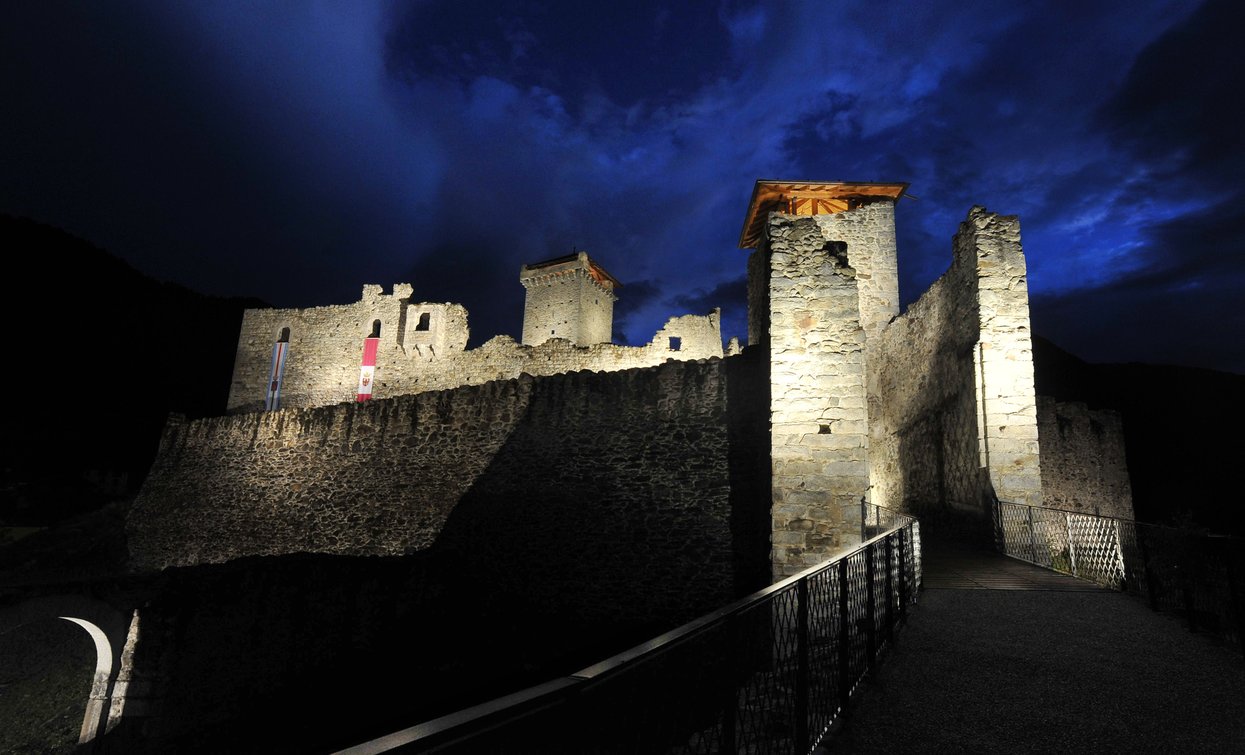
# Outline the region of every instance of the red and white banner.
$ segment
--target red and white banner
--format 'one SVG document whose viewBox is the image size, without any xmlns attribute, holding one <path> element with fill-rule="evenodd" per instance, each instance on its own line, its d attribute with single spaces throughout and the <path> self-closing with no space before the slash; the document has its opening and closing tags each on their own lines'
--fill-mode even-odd
<svg viewBox="0 0 1245 755">
<path fill-rule="evenodd" d="M 357 395 L 357 401 L 361 402 L 368 400 L 372 397 L 375 372 L 376 357 L 379 338 L 367 338 L 365 341 L 359 381 Z"/>
<path fill-rule="evenodd" d="M 288 353 L 289 344 L 285 342 L 276 342 L 274 346 L 267 392 L 265 402 L 265 410 L 275 410 L 279 408 L 280 395 L 283 379 L 283 373 Z"/>
</svg>

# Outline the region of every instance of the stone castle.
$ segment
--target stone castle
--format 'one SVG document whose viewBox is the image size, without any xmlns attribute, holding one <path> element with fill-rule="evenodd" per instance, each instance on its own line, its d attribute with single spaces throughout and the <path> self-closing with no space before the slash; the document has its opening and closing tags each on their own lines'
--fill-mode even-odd
<svg viewBox="0 0 1245 755">
<path fill-rule="evenodd" d="M 602 471 L 640 458 L 652 461 L 636 479 L 593 494 L 599 507 L 648 506 L 661 497 L 689 499 L 736 530 L 755 528 L 775 577 L 796 572 L 851 542 L 850 507 L 861 500 L 918 513 L 955 509 L 978 513 L 991 498 L 1132 516 L 1118 417 L 1037 398 L 1034 388 L 1026 273 L 1017 219 L 973 208 L 955 236 L 950 269 L 905 312 L 900 314 L 894 212 L 907 184 L 757 181 L 738 245 L 748 250 L 748 345 L 723 348 L 718 314 L 673 316 L 645 347 L 610 343 L 617 280 L 583 252 L 522 267 L 519 277 L 527 292 L 521 344 L 504 335 L 468 350 L 467 312 L 460 304 L 415 302 L 412 285 L 365 286 L 359 303 L 331 307 L 247 310 L 242 326 L 227 416 L 169 428 L 158 461 L 129 521 L 135 562 L 148 568 L 299 551 L 365 554 L 409 554 L 435 541 L 456 506 L 509 444 L 535 393 L 558 392 L 535 436 L 586 432 L 572 423 L 604 419 L 566 414 L 613 393 L 612 448 L 590 459 L 582 447 L 562 449 L 565 461 Z M 655 457 L 651 429 L 665 414 L 704 425 L 697 437 L 730 437 L 727 455 L 712 460 L 696 442 Z M 687 476 L 676 472 L 692 459 L 707 467 L 721 492 L 717 503 Z M 678 395 L 652 402 L 627 388 L 650 375 Z M 531 478 L 530 468 L 514 470 L 516 484 L 530 492 L 558 486 L 560 473 Z M 731 453 L 763 459 L 748 475 L 731 466 Z M 745 405 L 763 416 L 746 428 L 735 425 Z M 757 498 L 746 515 L 733 500 L 746 490 Z M 450 449 L 456 462 L 432 464 Z M 727 384 L 750 386 L 737 396 Z"/>
<path fill-rule="evenodd" d="M 862 500 L 922 515 L 954 511 L 986 520 L 991 501 L 998 499 L 1132 517 L 1119 418 L 1035 395 L 1025 263 L 1017 219 L 973 207 L 953 238 L 949 268 L 915 303 L 900 313 L 894 215 L 906 184 L 758 181 L 752 191 L 739 243 L 748 253 L 748 344 L 722 347 L 719 314 L 673 316 L 645 347 L 609 343 L 618 281 L 583 252 L 523 267 L 519 277 L 527 292 L 521 344 L 503 335 L 468 350 L 467 311 L 458 304 L 416 302 L 411 285 L 365 287 L 360 302 L 343 306 L 247 311 L 242 326 L 226 416 L 167 423 L 153 467 L 125 519 L 130 575 L 83 585 L 71 596 L 52 588 L 0 612 L 0 632 L 68 617 L 92 634 L 98 659 L 80 739 L 119 752 L 324 750 L 329 733 L 344 747 L 492 689 L 498 694 L 538 681 L 531 670 L 572 669 L 675 627 L 860 541 Z"/>
</svg>

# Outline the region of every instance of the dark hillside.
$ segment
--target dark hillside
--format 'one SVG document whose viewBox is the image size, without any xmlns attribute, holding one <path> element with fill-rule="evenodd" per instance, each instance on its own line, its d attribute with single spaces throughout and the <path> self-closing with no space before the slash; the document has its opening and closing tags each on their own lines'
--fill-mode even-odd
<svg viewBox="0 0 1245 755">
<path fill-rule="evenodd" d="M 1245 434 L 1245 376 L 1198 368 L 1137 364 L 1088 364 L 1041 337 L 1033 338 L 1037 393 L 1068 401 L 1083 401 L 1092 407 L 1113 409 L 1122 415 L 1135 508 L 1138 519 L 1159 523 L 1197 526 L 1219 534 L 1245 535 Z"/>
<path fill-rule="evenodd" d="M 7 401 L 0 414 L 5 430 L 0 441 L 3 467 L 0 483 L 0 524 L 48 524 L 134 491 L 149 467 L 165 419 L 171 411 L 195 417 L 223 413 L 242 311 L 262 302 L 202 296 L 183 287 L 150 279 L 115 257 L 63 231 L 25 219 L 0 215 L 0 244 L 7 269 L 0 284 L 10 355 L 5 376 Z"/>
</svg>

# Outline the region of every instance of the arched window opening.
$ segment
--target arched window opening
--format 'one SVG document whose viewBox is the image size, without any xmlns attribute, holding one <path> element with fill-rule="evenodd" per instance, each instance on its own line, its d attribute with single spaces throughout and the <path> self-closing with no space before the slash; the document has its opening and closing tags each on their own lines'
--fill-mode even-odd
<svg viewBox="0 0 1245 755">
<path fill-rule="evenodd" d="M 381 321 L 378 319 L 373 322 L 371 331 L 370 338 L 379 338 L 381 334 Z"/>
<path fill-rule="evenodd" d="M 288 360 L 290 327 L 283 327 L 276 342 L 273 347 L 269 376 L 265 391 L 265 411 L 279 410 L 283 383 L 283 376 L 285 367 Z"/>
<path fill-rule="evenodd" d="M 420 314 L 415 330 L 419 331 L 428 331 L 430 328 L 430 313 L 425 312 Z"/>
</svg>

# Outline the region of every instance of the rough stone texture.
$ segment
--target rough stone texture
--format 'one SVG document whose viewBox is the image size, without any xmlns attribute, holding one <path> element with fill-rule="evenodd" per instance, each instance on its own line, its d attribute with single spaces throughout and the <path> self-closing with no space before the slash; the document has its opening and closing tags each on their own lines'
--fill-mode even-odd
<svg viewBox="0 0 1245 755">
<path fill-rule="evenodd" d="M 580 347 L 612 342 L 613 304 L 616 299 L 611 279 L 594 275 L 595 267 L 586 253 L 580 252 L 571 259 L 555 264 L 543 264 L 536 267 L 523 266 L 519 278 L 526 290 L 522 343 L 535 346 L 554 338 L 563 338 Z"/>
<path fill-rule="evenodd" d="M 535 346 L 518 344 L 509 336 L 497 336 L 476 349 L 468 349 L 468 312 L 459 304 L 412 302 L 409 284 L 396 284 L 392 294 L 384 294 L 380 286 L 364 286 L 362 299 L 355 304 L 301 309 L 247 309 L 242 323 L 228 405 L 230 413 L 261 411 L 268 388 L 273 346 L 288 327 L 289 347 L 280 402 L 282 408 L 323 406 L 355 400 L 364 342 L 379 321 L 380 333 L 372 398 L 377 399 L 514 378 L 522 374 L 549 375 L 581 370 L 610 371 L 658 365 L 669 359 L 692 360 L 723 356 L 719 310 L 703 316 L 689 315 L 670 318 L 649 344 L 635 348 L 604 343 L 582 346 L 558 337 Z M 419 330 L 422 314 L 428 314 L 427 330 Z M 678 339 L 679 349 L 672 348 L 672 339 Z"/>
<path fill-rule="evenodd" d="M 575 553 L 587 562 L 611 564 L 612 578 L 599 577 L 603 590 L 620 589 L 641 570 L 675 573 L 727 598 L 715 585 L 733 572 L 732 506 L 745 505 L 732 498 L 732 445 L 752 443 L 752 454 L 763 452 L 761 432 L 729 437 L 726 362 L 733 359 L 669 363 L 657 368 L 518 379 L 363 403 L 212 418 L 168 427 L 153 469 L 129 516 L 127 531 L 133 564 L 138 570 L 223 561 L 246 556 L 304 552 L 394 556 L 428 549 L 455 526 L 468 541 L 484 532 L 545 552 Z M 472 550 L 497 549 L 485 539 Z"/>
<path fill-rule="evenodd" d="M 1053 508 L 1134 520 L 1130 481 L 1126 465 L 1123 428 L 1120 416 L 1113 411 L 1095 410 L 1080 402 L 1061 402 L 1039 395 L 1037 405 L 1038 426 L 1042 459 L 1042 479 L 1043 505 Z"/>
<path fill-rule="evenodd" d="M 974 207 L 955 236 L 953 266 L 900 317 L 884 329 L 871 353 L 869 368 L 873 502 L 927 514 L 949 507 L 982 513 L 983 502 L 995 494 L 1001 499 L 1037 505 L 1043 502 L 1024 258 L 1020 244 L 1018 219 Z"/>
<path fill-rule="evenodd" d="M 954 240 L 956 257 L 976 264 L 979 331 L 977 372 L 978 404 L 983 421 L 978 433 L 982 467 L 989 469 L 989 480 L 996 495 L 1004 500 L 1040 506 L 1042 499 L 1034 379 L 1025 258 L 1021 248 L 1019 219 L 1015 216 L 1000 216 L 975 206 Z"/>
<path fill-rule="evenodd" d="M 826 238 L 819 220 L 772 213 L 767 226 L 767 241 L 763 249 L 768 261 L 768 346 L 771 390 L 772 528 L 772 559 L 775 578 L 792 574 L 825 559 L 831 551 L 845 544 L 844 509 L 859 501 L 867 490 L 869 473 L 864 361 L 865 332 L 862 328 L 857 281 L 847 244 Z"/>
<path fill-rule="evenodd" d="M 897 249 L 894 220 L 894 204 L 890 201 L 877 201 L 846 212 L 813 216 L 826 240 L 842 241 L 847 245 L 848 262 L 854 271 L 859 295 L 860 322 L 866 336 L 866 341 L 877 338 L 881 331 L 899 312 Z"/>
<path fill-rule="evenodd" d="M 505 693 L 590 664 L 753 591 L 768 582 L 768 392 L 763 353 L 750 348 L 739 356 L 619 372 L 530 377 L 359 404 L 228 416 L 169 426 L 154 469 L 128 521 L 133 562 L 141 569 L 193 565 L 134 577 L 159 584 L 158 598 L 145 600 L 137 663 L 159 703 L 156 718 L 128 721 L 121 734 L 147 745 L 126 751 L 179 752 L 210 741 L 212 751 L 238 751 L 230 738 L 250 724 L 266 749 L 334 749 Z M 341 719 L 333 746 L 299 723 L 319 716 Z M 381 678 L 394 685 L 421 682 L 400 698 L 372 693 Z M 324 689 L 355 690 L 346 700 Z"/>
</svg>

